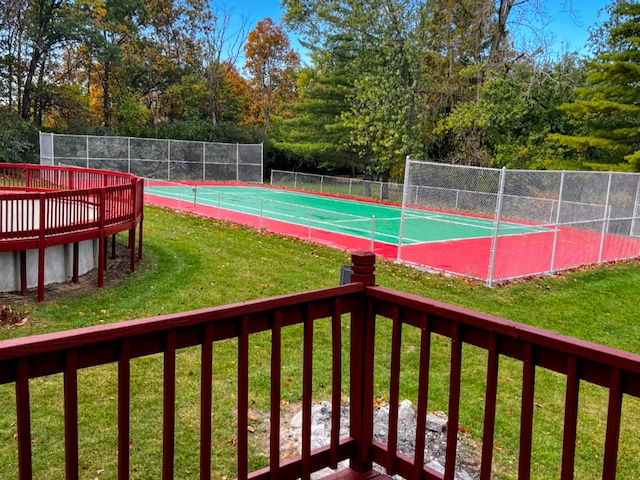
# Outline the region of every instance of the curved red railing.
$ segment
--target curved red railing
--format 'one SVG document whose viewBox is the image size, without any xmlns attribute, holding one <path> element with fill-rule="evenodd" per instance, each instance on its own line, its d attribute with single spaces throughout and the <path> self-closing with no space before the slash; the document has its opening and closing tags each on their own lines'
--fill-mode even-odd
<svg viewBox="0 0 640 480">
<path fill-rule="evenodd" d="M 129 230 L 129 244 L 131 251 L 131 271 L 135 269 L 135 228 L 143 222 L 143 180 L 130 174 L 101 170 L 22 164 L 0 164 L 0 252 L 39 249 L 38 286 L 38 299 L 42 301 L 44 294 L 44 251 L 47 247 L 65 244 L 74 244 L 74 281 L 77 281 L 77 243 L 86 240 L 98 239 L 100 246 L 98 272 L 98 285 L 102 286 L 104 277 L 105 249 L 105 239 L 110 235 Z M 22 265 L 22 294 L 26 293 L 26 267 Z M 142 256 L 141 232 L 140 228 L 138 256 Z"/>
</svg>

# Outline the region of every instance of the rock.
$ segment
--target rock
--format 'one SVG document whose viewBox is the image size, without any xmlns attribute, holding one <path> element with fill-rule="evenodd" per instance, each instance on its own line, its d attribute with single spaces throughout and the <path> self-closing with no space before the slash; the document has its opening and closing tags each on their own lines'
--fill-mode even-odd
<svg viewBox="0 0 640 480">
<path fill-rule="evenodd" d="M 294 428 L 302 428 L 302 410 L 295 415 L 294 416 L 290 422 L 290 426 Z"/>
<path fill-rule="evenodd" d="M 446 428 L 448 421 L 447 415 L 442 412 L 437 412 L 433 413 L 427 413 L 426 426 L 427 430 L 435 432 L 440 433 Z"/>
<path fill-rule="evenodd" d="M 445 470 L 444 466 L 442 466 L 439 462 L 435 461 L 430 461 L 426 466 L 431 469 L 441 474 L 444 474 Z"/>
<path fill-rule="evenodd" d="M 428 467 L 441 474 L 444 473 L 444 464 L 446 456 L 446 429 L 448 418 L 444 412 L 429 412 L 427 416 L 427 425 L 425 450 L 423 454 Z M 406 400 L 399 405 L 398 412 L 398 451 L 412 459 L 415 454 L 415 443 L 417 415 L 411 402 Z M 330 444 L 331 424 L 331 404 L 327 401 L 312 406 L 311 444 L 313 449 L 319 448 Z M 300 455 L 302 427 L 302 412 L 297 412 L 287 426 L 281 430 L 281 451 L 296 452 Z M 474 454 L 464 443 L 464 437 L 459 436 L 455 480 L 473 480 L 478 478 L 477 464 L 468 461 Z M 384 404 L 373 411 L 374 420 L 374 430 L 373 434 L 375 441 L 385 444 L 388 439 L 389 427 L 389 404 Z M 342 405 L 340 409 L 340 438 L 349 436 L 350 409 L 348 405 Z M 319 479 L 331 470 L 324 470 L 313 474 L 312 479 Z M 340 468 L 345 468 L 345 464 Z"/>
<path fill-rule="evenodd" d="M 400 404 L 398 410 L 398 419 L 408 421 L 414 420 L 416 416 L 413 406 L 412 402 L 408 400 L 403 400 Z"/>
</svg>

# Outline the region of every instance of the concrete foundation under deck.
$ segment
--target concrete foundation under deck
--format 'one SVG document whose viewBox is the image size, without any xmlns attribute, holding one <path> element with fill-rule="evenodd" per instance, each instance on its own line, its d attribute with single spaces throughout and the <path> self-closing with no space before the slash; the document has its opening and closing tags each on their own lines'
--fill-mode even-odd
<svg viewBox="0 0 640 480">
<path fill-rule="evenodd" d="M 50 247 L 45 250 L 45 284 L 62 283 L 72 280 L 73 272 L 73 244 L 68 244 Z M 0 252 L 0 292 L 7 292 L 20 291 L 20 252 Z M 82 275 L 98 267 L 98 239 L 84 241 L 79 243 L 78 275 Z M 28 288 L 36 287 L 38 283 L 38 249 L 28 250 L 26 256 L 27 284 Z"/>
</svg>

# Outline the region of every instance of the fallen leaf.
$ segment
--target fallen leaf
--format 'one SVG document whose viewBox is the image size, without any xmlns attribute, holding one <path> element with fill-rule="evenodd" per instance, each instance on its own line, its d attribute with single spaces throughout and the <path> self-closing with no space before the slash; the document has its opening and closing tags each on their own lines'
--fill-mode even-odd
<svg viewBox="0 0 640 480">
<path fill-rule="evenodd" d="M 252 426 L 248 426 L 247 429 L 249 432 L 253 433 L 255 432 L 255 428 Z"/>
</svg>

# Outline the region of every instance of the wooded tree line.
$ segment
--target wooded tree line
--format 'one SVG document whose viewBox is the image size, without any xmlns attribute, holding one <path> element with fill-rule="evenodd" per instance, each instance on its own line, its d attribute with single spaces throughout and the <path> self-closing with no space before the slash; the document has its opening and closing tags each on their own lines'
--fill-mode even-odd
<svg viewBox="0 0 640 480">
<path fill-rule="evenodd" d="M 609 18 L 595 26 L 590 44 L 592 55 L 586 59 L 569 51 L 560 56 L 545 55 L 545 35 L 530 35 L 528 47 L 517 47 L 512 26 L 535 21 L 543 5 L 536 0 L 283 0 L 283 26 L 265 18 L 252 30 L 231 26 L 232 13 L 203 0 L 0 0 L 0 153 L 2 160 L 17 161 L 32 152 L 38 128 L 65 133 L 115 134 L 213 141 L 266 142 L 270 167 L 372 174 L 385 178 L 401 176 L 405 156 L 463 164 L 517 168 L 578 168 L 639 170 L 640 160 L 640 34 L 640 6 L 634 1 L 616 0 L 608 6 Z M 284 28 L 294 31 L 310 52 L 302 66 L 299 55 L 292 50 Z"/>
</svg>

